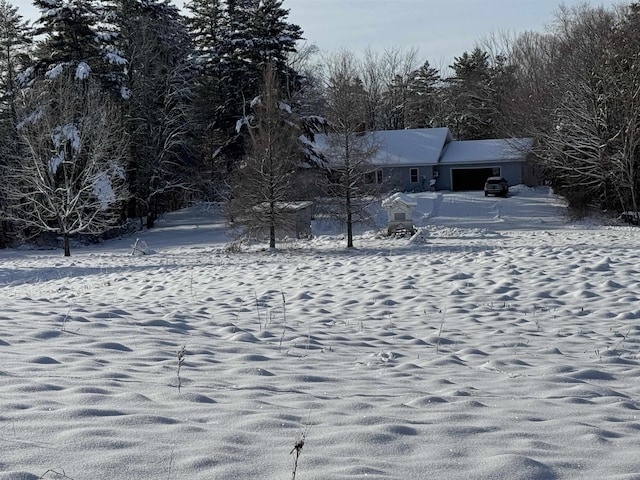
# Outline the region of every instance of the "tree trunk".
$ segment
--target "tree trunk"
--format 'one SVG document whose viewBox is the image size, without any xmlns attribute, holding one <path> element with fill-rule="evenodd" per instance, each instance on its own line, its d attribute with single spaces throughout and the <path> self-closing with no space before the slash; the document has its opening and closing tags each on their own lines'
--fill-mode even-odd
<svg viewBox="0 0 640 480">
<path fill-rule="evenodd" d="M 347 248 L 353 248 L 353 218 L 352 211 L 351 200 L 349 192 L 347 192 L 346 203 L 346 212 L 347 234 Z"/>
<path fill-rule="evenodd" d="M 70 241 L 69 234 L 65 232 L 63 234 L 64 252 L 64 256 L 67 257 L 71 255 L 70 252 Z"/>
<path fill-rule="evenodd" d="M 272 221 L 272 223 L 270 226 L 270 240 L 269 245 L 270 249 L 275 249 L 276 247 L 276 243 L 275 226 Z"/>
<path fill-rule="evenodd" d="M 157 215 L 156 212 L 152 209 L 150 209 L 147 214 L 146 219 L 146 228 L 149 229 L 153 228 L 157 219 Z"/>
<path fill-rule="evenodd" d="M 351 175 L 347 169 L 346 178 L 345 204 L 346 210 L 347 236 L 347 248 L 353 248 L 353 214 L 352 209 L 351 188 Z"/>
</svg>

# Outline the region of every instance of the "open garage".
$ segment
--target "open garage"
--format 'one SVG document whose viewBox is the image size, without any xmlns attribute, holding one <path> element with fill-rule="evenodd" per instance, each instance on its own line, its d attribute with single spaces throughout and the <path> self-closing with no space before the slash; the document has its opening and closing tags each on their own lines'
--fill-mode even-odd
<svg viewBox="0 0 640 480">
<path fill-rule="evenodd" d="M 452 182 L 451 189 L 455 191 L 468 190 L 481 190 L 484 188 L 484 184 L 487 178 L 495 174 L 494 172 L 500 168 L 496 168 L 487 167 L 483 168 L 451 168 L 451 178 Z"/>
</svg>

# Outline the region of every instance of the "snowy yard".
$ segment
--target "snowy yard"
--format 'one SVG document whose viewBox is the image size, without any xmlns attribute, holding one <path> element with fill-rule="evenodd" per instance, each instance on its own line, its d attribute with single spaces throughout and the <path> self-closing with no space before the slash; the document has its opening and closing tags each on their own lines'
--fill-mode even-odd
<svg viewBox="0 0 640 480">
<path fill-rule="evenodd" d="M 313 240 L 287 243 L 276 253 L 253 248 L 230 254 L 225 226 L 215 209 L 194 208 L 164 216 L 156 228 L 139 236 L 156 254 L 131 257 L 132 237 L 95 247 L 74 249 L 69 259 L 57 251 L 0 251 L 0 480 L 71 478 L 75 480 L 204 480 L 291 479 L 294 442 L 305 434 L 296 480 L 387 479 L 640 479 L 640 230 L 636 227 L 572 223 L 564 216 L 563 203 L 546 189 L 513 188 L 508 198 L 485 198 L 482 192 L 416 194 L 421 240 L 382 238 L 373 231 L 361 231 L 355 239 L 356 250 L 347 252 L 339 233 L 317 220 Z"/>
</svg>

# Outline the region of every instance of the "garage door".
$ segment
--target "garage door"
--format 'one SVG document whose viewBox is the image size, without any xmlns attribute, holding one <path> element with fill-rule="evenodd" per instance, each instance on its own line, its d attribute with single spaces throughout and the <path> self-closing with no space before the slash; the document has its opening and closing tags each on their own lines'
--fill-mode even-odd
<svg viewBox="0 0 640 480">
<path fill-rule="evenodd" d="M 458 169 L 452 169 L 452 190 L 456 191 L 465 190 L 483 190 L 486 179 L 494 174 L 494 168 L 460 168 Z"/>
</svg>

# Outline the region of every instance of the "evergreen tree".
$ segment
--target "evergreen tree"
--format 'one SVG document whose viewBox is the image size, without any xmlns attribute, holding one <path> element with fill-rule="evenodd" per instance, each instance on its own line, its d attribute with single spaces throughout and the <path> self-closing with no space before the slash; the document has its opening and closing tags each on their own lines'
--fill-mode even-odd
<svg viewBox="0 0 640 480">
<path fill-rule="evenodd" d="M 409 95 L 408 82 L 400 75 L 395 75 L 391 82 L 388 86 L 383 96 L 387 108 L 386 121 L 388 129 L 395 130 L 406 128 L 406 119 Z"/>
<path fill-rule="evenodd" d="M 290 94 L 291 90 L 297 89 L 298 83 L 297 73 L 289 68 L 287 60 L 289 54 L 296 51 L 296 43 L 303 38 L 300 26 L 286 22 L 289 10 L 282 8 L 283 0 L 262 0 L 259 4 L 253 21 L 251 31 L 253 35 L 252 48 L 255 63 L 260 69 L 264 69 L 266 65 L 271 65 L 275 69 L 280 85 L 286 87 L 285 93 Z"/>
<path fill-rule="evenodd" d="M 430 66 L 427 60 L 421 67 L 413 72 L 410 76 L 408 84 L 408 92 L 409 98 L 407 103 L 406 120 L 406 128 L 420 128 L 437 127 L 442 126 L 443 121 L 439 97 L 439 84 L 441 84 L 441 79 L 438 70 Z"/>
<path fill-rule="evenodd" d="M 489 89 L 489 57 L 488 53 L 477 47 L 471 53 L 465 52 L 459 57 L 454 57 L 454 63 L 450 66 L 456 75 L 448 80 L 446 95 L 448 110 L 447 126 L 451 129 L 456 138 L 466 140 L 488 138 L 493 137 L 493 101 Z"/>
<path fill-rule="evenodd" d="M 508 113 L 515 90 L 515 69 L 506 55 L 499 54 L 492 57 L 483 49 L 476 47 L 471 53 L 465 52 L 460 57 L 456 57 L 451 67 L 454 71 L 454 76 L 446 80 L 444 86 L 440 91 L 443 95 L 446 112 L 444 122 L 458 139 L 482 139 L 495 138 L 514 134 L 513 126 L 508 123 L 510 117 Z"/>
<path fill-rule="evenodd" d="M 282 0 L 227 0 L 227 27 L 220 46 L 220 67 L 219 80 L 221 84 L 220 93 L 224 102 L 221 106 L 216 126 L 228 134 L 230 139 L 226 153 L 232 159 L 241 157 L 243 149 L 241 138 L 234 134 L 236 122 L 247 112 L 248 102 L 257 95 L 263 72 L 267 65 L 273 66 L 280 91 L 290 98 L 290 91 L 298 87 L 300 78 L 286 64 L 287 55 L 296 49 L 296 42 L 303 37 L 300 27 L 287 22 L 288 10 L 282 8 Z"/>
<path fill-rule="evenodd" d="M 95 0 L 33 0 L 34 5 L 41 11 L 35 32 L 36 36 L 43 36 L 44 40 L 40 42 L 36 53 L 38 58 L 44 67 L 54 67 L 60 64 L 84 61 L 93 61 L 100 56 L 95 30 L 98 20 L 98 11 Z"/>
<path fill-rule="evenodd" d="M 19 148 L 18 134 L 16 127 L 18 120 L 19 89 L 24 86 L 21 81 L 24 72 L 31 62 L 29 48 L 32 36 L 31 29 L 18 13 L 18 9 L 4 0 L 0 0 L 0 168 L 6 167 L 8 158 L 16 153 Z M 3 215 L 0 224 L 0 246 L 4 246 L 8 241 L 7 237 L 8 223 Z M 9 207 L 5 198 L 0 197 L 0 202 L 5 208 Z"/>
<path fill-rule="evenodd" d="M 226 5 L 224 0 L 190 0 L 185 3 L 185 8 L 190 11 L 190 14 L 185 20 L 190 32 L 194 47 L 194 54 L 197 60 L 198 67 L 208 74 L 213 74 L 219 61 L 219 53 L 218 51 L 223 34 L 226 22 Z"/>
<path fill-rule="evenodd" d="M 185 23 L 177 8 L 165 0 L 119 0 L 118 23 L 120 32 L 119 46 L 126 54 L 129 61 L 126 80 L 130 93 L 128 101 L 123 105 L 125 126 L 130 142 L 128 174 L 132 196 L 128 209 L 129 217 L 146 217 L 148 227 L 152 227 L 158 214 L 175 206 L 176 194 L 188 186 L 191 161 L 191 124 L 193 117 L 191 109 L 193 71 L 191 40 Z"/>
<path fill-rule="evenodd" d="M 20 83 L 21 73 L 27 69 L 31 61 L 29 55 L 29 48 L 33 34 L 28 24 L 18 13 L 18 9 L 10 4 L 5 0 L 0 0 L 0 113 L 2 125 L 1 130 L 7 132 L 7 124 L 14 124 L 18 122 L 16 112 L 15 97 Z"/>
<path fill-rule="evenodd" d="M 226 4 L 224 0 L 192 0 L 185 3 L 185 7 L 190 11 L 190 15 L 185 19 L 192 38 L 196 71 L 192 84 L 193 88 L 193 121 L 194 147 L 199 158 L 201 184 L 198 189 L 208 198 L 217 200 L 220 196 L 219 186 L 222 182 L 221 168 L 218 163 L 217 153 L 228 140 L 228 135 L 218 127 L 228 92 L 226 84 L 221 81 L 221 43 L 228 25 Z"/>
<path fill-rule="evenodd" d="M 35 30 L 35 36 L 43 38 L 37 44 L 36 53 L 36 75 L 44 75 L 50 78 L 60 74 L 67 68 L 74 70 L 77 78 L 83 79 L 90 75 L 97 76 L 104 88 L 108 88 L 120 95 L 124 93 L 122 84 L 123 72 L 126 61 L 115 47 L 116 35 L 111 24 L 112 12 L 105 6 L 108 2 L 100 3 L 95 0 L 34 0 L 34 5 L 42 11 Z"/>
</svg>

